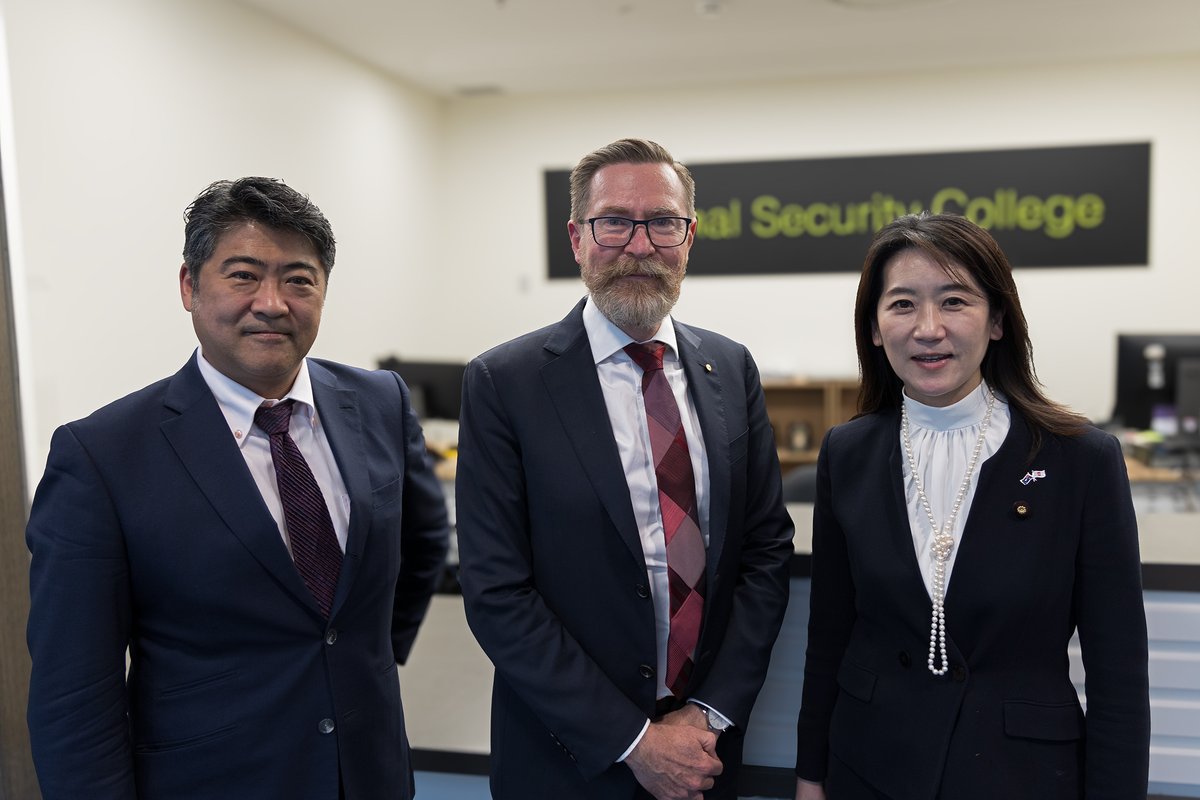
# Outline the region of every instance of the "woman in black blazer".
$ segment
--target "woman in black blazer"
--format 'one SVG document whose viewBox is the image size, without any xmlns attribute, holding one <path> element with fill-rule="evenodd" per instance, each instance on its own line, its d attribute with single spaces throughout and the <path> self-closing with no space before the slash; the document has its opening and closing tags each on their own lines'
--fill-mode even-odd
<svg viewBox="0 0 1200 800">
<path fill-rule="evenodd" d="M 868 252 L 855 301 L 855 329 L 862 380 L 857 418 L 827 433 L 820 452 L 814 522 L 811 612 L 802 707 L 798 719 L 797 800 L 936 800 L 1145 798 L 1147 784 L 1149 725 L 1146 632 L 1136 525 L 1123 458 L 1116 440 L 1044 396 L 1034 374 L 1029 337 L 1009 263 L 989 233 L 961 217 L 925 214 L 900 218 L 878 232 Z M 1086 716 L 1069 674 L 1068 644 L 1077 629 L 1085 668 Z"/>
</svg>

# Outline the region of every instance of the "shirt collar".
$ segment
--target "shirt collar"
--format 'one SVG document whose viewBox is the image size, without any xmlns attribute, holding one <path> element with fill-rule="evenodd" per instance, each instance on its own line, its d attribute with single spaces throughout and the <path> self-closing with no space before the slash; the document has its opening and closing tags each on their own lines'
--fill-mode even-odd
<svg viewBox="0 0 1200 800">
<path fill-rule="evenodd" d="M 610 321 L 595 305 L 589 295 L 583 310 L 583 320 L 595 364 L 599 364 L 617 355 L 628 360 L 629 356 L 623 352 L 623 348 L 634 341 L 631 337 Z M 678 360 L 678 351 L 676 334 L 669 314 L 662 322 L 658 330 L 650 339 L 664 343 L 668 347 L 663 360 Z"/>
<path fill-rule="evenodd" d="M 220 372 L 203 357 L 202 348 L 197 346 L 196 359 L 201 375 L 212 392 L 236 442 L 240 448 L 248 438 L 253 426 L 255 411 L 269 399 L 264 398 Z M 281 400 L 290 399 L 295 401 L 297 409 L 293 411 L 293 418 L 297 412 L 302 414 L 310 425 L 315 424 L 316 412 L 307 359 L 303 359 L 292 387 Z"/>
</svg>

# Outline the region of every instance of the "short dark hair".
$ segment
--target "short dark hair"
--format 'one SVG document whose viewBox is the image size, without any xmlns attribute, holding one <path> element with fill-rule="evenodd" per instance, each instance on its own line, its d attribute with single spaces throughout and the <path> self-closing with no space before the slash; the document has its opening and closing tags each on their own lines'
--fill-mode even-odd
<svg viewBox="0 0 1200 800">
<path fill-rule="evenodd" d="M 277 229 L 294 231 L 306 237 L 313 246 L 327 278 L 333 267 L 336 250 L 336 242 L 330 224 L 318 207 L 305 196 L 278 179 L 259 177 L 244 177 L 233 181 L 225 180 L 212 183 L 197 196 L 185 211 L 185 240 L 183 255 L 194 289 L 198 286 L 200 268 L 213 254 L 222 235 L 239 224 L 252 221 Z"/>
<path fill-rule="evenodd" d="M 689 170 L 681 163 L 676 161 L 667 149 L 651 140 L 627 138 L 610 143 L 584 156 L 570 173 L 571 218 L 578 224 L 582 224 L 590 201 L 591 179 L 603 167 L 614 164 L 650 164 L 661 163 L 670 165 L 679 177 L 683 185 L 687 207 L 685 211 L 689 217 L 695 217 L 695 182 Z"/>
<path fill-rule="evenodd" d="M 1040 446 L 1041 434 L 1079 435 L 1087 424 L 1087 419 L 1046 398 L 1034 369 L 1032 344 L 1009 261 L 991 234 L 963 216 L 925 213 L 901 216 L 878 231 L 871 242 L 860 277 L 854 313 L 855 337 L 861 376 L 858 410 L 860 415 L 900 406 L 902 383 L 892 368 L 882 347 L 874 345 L 873 334 L 886 264 L 900 252 L 911 249 L 922 251 L 953 276 L 969 275 L 983 290 L 991 312 L 1002 314 L 1002 338 L 989 341 L 980 371 L 990 387 L 1001 391 L 1031 426 L 1035 450 Z"/>
</svg>

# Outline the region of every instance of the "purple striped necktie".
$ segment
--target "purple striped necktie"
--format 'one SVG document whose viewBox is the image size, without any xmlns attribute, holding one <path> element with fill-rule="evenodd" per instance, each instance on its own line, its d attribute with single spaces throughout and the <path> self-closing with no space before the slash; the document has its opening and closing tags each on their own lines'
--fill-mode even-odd
<svg viewBox="0 0 1200 800">
<path fill-rule="evenodd" d="M 692 464 L 678 406 L 663 370 L 662 360 L 666 345 L 660 342 L 628 344 L 624 349 L 643 370 L 642 389 L 655 468 L 659 502 L 666 544 L 670 599 L 666 686 L 678 697 L 683 697 L 691 673 L 702 620 L 705 591 L 705 547 L 699 524 Z"/>
<path fill-rule="evenodd" d="M 255 423 L 268 435 L 285 522 L 295 565 L 302 579 L 316 600 L 324 616 L 328 619 L 339 576 L 343 555 L 337 540 L 327 505 L 312 472 L 298 447 L 288 432 L 292 412 L 293 400 L 287 400 L 271 406 L 261 406 L 255 413 Z"/>
</svg>

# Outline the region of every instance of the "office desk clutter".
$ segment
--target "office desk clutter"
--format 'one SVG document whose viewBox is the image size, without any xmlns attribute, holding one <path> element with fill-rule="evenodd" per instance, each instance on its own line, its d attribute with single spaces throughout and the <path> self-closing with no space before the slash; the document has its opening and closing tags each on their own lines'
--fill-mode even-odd
<svg viewBox="0 0 1200 800">
<path fill-rule="evenodd" d="M 1110 419 L 1098 424 L 1120 439 L 1132 485 L 1135 506 L 1139 514 L 1194 513 L 1200 510 L 1200 334 L 1170 333 L 1119 333 L 1116 338 L 1116 380 L 1114 408 Z"/>
<path fill-rule="evenodd" d="M 453 483 L 457 454 L 459 409 L 461 404 L 462 383 L 465 366 L 462 362 L 414 360 L 405 360 L 395 354 L 377 360 L 378 367 L 398 373 L 409 388 L 414 409 L 421 420 L 427 448 L 434 460 L 435 473 L 441 481 Z"/>
<path fill-rule="evenodd" d="M 1121 333 L 1116 338 L 1116 399 L 1110 424 L 1123 428 L 1135 430 L 1152 430 L 1166 437 L 1195 437 L 1200 444 L 1200 333 Z"/>
</svg>

